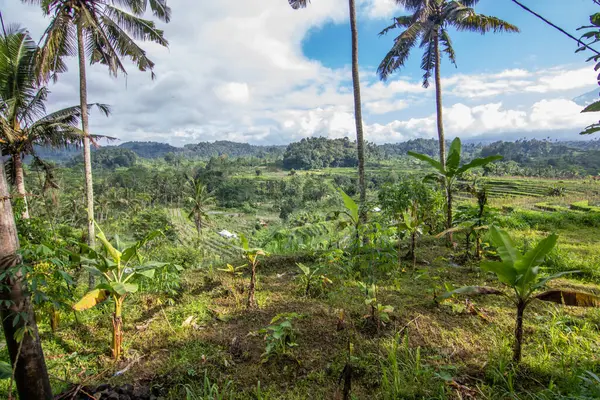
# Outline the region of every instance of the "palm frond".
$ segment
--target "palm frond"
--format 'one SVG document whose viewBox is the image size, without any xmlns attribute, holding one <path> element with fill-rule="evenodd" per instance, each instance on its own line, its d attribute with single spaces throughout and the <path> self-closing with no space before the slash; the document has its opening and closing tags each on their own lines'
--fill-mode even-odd
<svg viewBox="0 0 600 400">
<path fill-rule="evenodd" d="M 67 71 L 67 67 L 63 59 L 66 57 L 75 57 L 77 54 L 77 47 L 75 29 L 72 23 L 69 11 L 66 7 L 58 7 L 48 27 L 42 36 L 41 42 L 43 43 L 37 57 L 36 63 L 38 71 L 37 75 L 44 81 L 51 79 L 56 81 L 57 75 Z"/>
<path fill-rule="evenodd" d="M 441 32 L 440 38 L 439 38 L 441 43 L 444 47 L 444 51 L 448 56 L 449 59 L 454 66 L 457 67 L 456 59 L 456 55 L 453 46 L 451 38 L 446 29 L 442 29 Z"/>
<path fill-rule="evenodd" d="M 423 87 L 428 89 L 429 85 L 429 80 L 431 77 L 435 67 L 436 62 L 435 47 L 435 39 L 429 39 L 431 40 L 422 42 L 427 46 L 422 57 L 421 68 L 425 72 L 423 76 Z"/>
<path fill-rule="evenodd" d="M 414 46 L 422 32 L 422 24 L 419 22 L 414 23 L 404 31 L 397 37 L 391 50 L 389 51 L 380 64 L 377 70 L 380 79 L 385 80 L 395 71 L 404 65 L 410 54 L 411 50 Z"/>
<path fill-rule="evenodd" d="M 122 29 L 129 33 L 134 39 L 145 41 L 152 41 L 166 47 L 168 46 L 168 42 L 164 37 L 164 31 L 157 28 L 153 21 L 143 19 L 111 6 L 105 6 L 104 15 L 111 20 Z"/>
<path fill-rule="evenodd" d="M 458 31 L 468 31 L 477 32 L 483 34 L 490 32 L 498 33 L 501 32 L 520 32 L 519 28 L 501 19 L 495 17 L 478 14 L 477 15 L 473 9 L 466 9 L 468 10 L 457 14 L 456 18 L 448 21 L 451 25 L 455 26 Z"/>
<path fill-rule="evenodd" d="M 288 0 L 289 5 L 294 9 L 296 9 L 305 8 L 310 2 L 310 0 Z"/>
</svg>

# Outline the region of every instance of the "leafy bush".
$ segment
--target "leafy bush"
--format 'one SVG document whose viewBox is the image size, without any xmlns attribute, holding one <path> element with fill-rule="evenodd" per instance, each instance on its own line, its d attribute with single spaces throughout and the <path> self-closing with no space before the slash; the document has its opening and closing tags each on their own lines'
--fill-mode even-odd
<svg viewBox="0 0 600 400">
<path fill-rule="evenodd" d="M 159 230 L 165 234 L 163 235 L 171 241 L 175 241 L 177 237 L 176 233 L 169 217 L 165 210 L 160 208 L 155 208 L 153 209 L 146 209 L 134 215 L 130 220 L 130 225 L 129 227 L 133 233 L 135 240 L 141 240 L 146 237 L 149 233 Z"/>
<path fill-rule="evenodd" d="M 292 325 L 293 320 L 301 317 L 301 315 L 294 313 L 283 313 L 281 314 L 277 314 L 271 321 L 269 326 L 260 330 L 259 333 L 264 335 L 266 346 L 265 351 L 262 356 L 264 362 L 275 356 L 286 354 L 289 349 L 297 346 L 297 343 L 295 342 L 296 332 Z"/>
</svg>

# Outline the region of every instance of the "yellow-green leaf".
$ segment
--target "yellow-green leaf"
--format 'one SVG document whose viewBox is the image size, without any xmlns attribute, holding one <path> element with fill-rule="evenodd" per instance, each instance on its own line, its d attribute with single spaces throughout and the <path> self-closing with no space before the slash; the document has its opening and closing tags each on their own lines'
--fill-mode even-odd
<svg viewBox="0 0 600 400">
<path fill-rule="evenodd" d="M 76 311 L 83 311 L 91 308 L 104 301 L 108 298 L 109 294 L 108 290 L 100 289 L 96 289 L 89 292 L 80 300 L 75 304 L 71 307 Z"/>
<path fill-rule="evenodd" d="M 98 230 L 97 238 L 101 241 L 107 251 L 111 256 L 115 262 L 115 263 L 119 263 L 121 259 L 122 253 L 115 248 L 108 240 L 98 224 L 96 224 L 96 226 Z"/>
<path fill-rule="evenodd" d="M 586 307 L 600 307 L 600 297 L 588 293 L 568 291 L 564 290 L 550 290 L 535 296 L 536 298 L 543 301 L 552 302 L 569 306 Z"/>
</svg>

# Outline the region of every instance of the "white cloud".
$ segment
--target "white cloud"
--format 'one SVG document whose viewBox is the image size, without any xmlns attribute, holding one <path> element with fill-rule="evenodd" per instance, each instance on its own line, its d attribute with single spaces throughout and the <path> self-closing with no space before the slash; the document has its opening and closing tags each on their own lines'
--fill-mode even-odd
<svg viewBox="0 0 600 400">
<path fill-rule="evenodd" d="M 396 15 L 400 15 L 402 9 L 397 5 L 396 0 L 363 0 L 363 4 L 365 12 L 369 17 L 374 18 L 388 18 L 392 17 Z"/>
<path fill-rule="evenodd" d="M 375 101 L 366 103 L 365 107 L 367 111 L 373 114 L 385 114 L 390 112 L 397 111 L 404 109 L 408 107 L 408 102 L 404 100 L 387 101 L 381 100 L 383 101 Z"/>
<path fill-rule="evenodd" d="M 495 136 L 501 139 L 504 134 L 527 132 L 531 133 L 564 130 L 573 131 L 573 136 L 584 127 L 598 120 L 598 117 L 592 114 L 581 114 L 582 107 L 569 100 L 563 99 L 542 100 L 533 104 L 529 109 L 521 110 L 507 108 L 501 103 L 491 103 L 470 107 L 460 103 L 444 109 L 444 124 L 447 137 L 459 136 L 465 138 L 483 136 Z M 369 140 L 379 142 L 392 142 L 406 140 L 418 137 L 437 137 L 436 114 L 421 118 L 416 118 L 400 121 L 393 121 L 385 125 L 375 124 L 367 127 L 367 133 Z"/>
<path fill-rule="evenodd" d="M 231 82 L 217 86 L 214 90 L 216 94 L 221 100 L 225 102 L 238 103 L 246 103 L 249 99 L 250 95 L 248 86 L 246 83 Z"/>
<path fill-rule="evenodd" d="M 527 92 L 544 94 L 586 88 L 592 86 L 596 79 L 596 74 L 593 68 L 587 67 L 572 69 L 563 67 L 528 71 L 521 69 L 512 69 L 503 71 L 499 73 L 479 74 L 466 75 L 462 74 L 457 74 L 442 80 L 442 86 L 452 95 L 465 98 L 479 98 Z"/>
</svg>

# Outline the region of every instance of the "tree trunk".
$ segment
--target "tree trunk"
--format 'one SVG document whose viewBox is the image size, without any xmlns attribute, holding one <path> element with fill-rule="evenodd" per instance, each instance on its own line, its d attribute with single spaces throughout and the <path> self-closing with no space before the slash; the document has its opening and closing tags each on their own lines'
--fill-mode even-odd
<svg viewBox="0 0 600 400">
<path fill-rule="evenodd" d="M 526 307 L 526 303 L 520 299 L 517 305 L 517 312 L 515 330 L 515 339 L 513 357 L 513 361 L 518 364 L 521 360 L 521 354 L 523 335 L 523 319 L 524 311 Z"/>
<path fill-rule="evenodd" d="M 13 163 L 15 170 L 15 180 L 17 192 L 23 200 L 23 204 L 22 219 L 29 219 L 30 217 L 28 207 L 28 203 L 24 180 L 23 161 L 20 153 L 16 153 L 12 155 Z"/>
<path fill-rule="evenodd" d="M 122 306 L 124 298 L 115 299 L 115 311 L 113 315 L 113 328 L 112 349 L 113 357 L 116 361 L 120 359 L 122 350 L 123 335 L 122 328 Z"/>
<path fill-rule="evenodd" d="M 201 220 L 201 216 L 197 213 L 195 215 L 195 225 L 197 230 L 197 234 L 199 238 L 201 235 L 202 224 Z"/>
<path fill-rule="evenodd" d="M 401 225 L 400 219 L 398 219 L 397 231 L 398 241 L 398 264 L 401 268 L 402 262 L 402 257 L 401 253 L 402 243 L 400 236 L 401 236 L 401 228 L 400 223 Z"/>
<path fill-rule="evenodd" d="M 87 243 L 91 248 L 95 248 L 94 206 L 93 181 L 92 175 L 91 155 L 88 118 L 87 99 L 86 66 L 84 37 L 83 36 L 83 29 L 80 21 L 77 21 L 77 31 L 80 87 L 80 101 L 82 128 L 84 134 L 83 143 L 85 178 L 85 185 L 87 213 Z M 89 287 L 92 288 L 95 286 L 95 280 L 93 274 L 89 273 Z"/>
<path fill-rule="evenodd" d="M 360 202 L 360 221 L 364 224 L 367 220 L 366 197 L 365 163 L 364 142 L 360 88 L 359 71 L 358 46 L 358 34 L 356 14 L 355 0 L 349 0 L 350 23 L 351 27 L 352 45 L 352 73 L 354 101 L 354 108 L 356 131 L 359 182 Z"/>
<path fill-rule="evenodd" d="M 251 276 L 251 278 L 249 288 L 247 304 L 247 309 L 250 309 L 255 307 L 255 292 L 256 270 L 256 263 L 252 263 Z"/>
<path fill-rule="evenodd" d="M 20 399 L 33 399 L 48 400 L 52 399 L 52 393 L 34 314 L 29 296 L 24 288 L 24 282 L 21 273 L 11 276 L 7 276 L 0 284 L 0 300 L 12 301 L 10 308 L 5 305 L 0 308 L 0 312 L 6 343 L 12 366 L 15 370 L 15 381 Z M 0 273 L 17 264 L 18 260 L 16 253 L 19 247 L 19 243 L 2 160 L 0 158 Z M 27 330 L 21 342 L 15 341 L 15 334 L 26 326 Z M 18 314 L 22 316 L 17 324 L 13 325 L 14 317 Z"/>
<path fill-rule="evenodd" d="M 412 255 L 413 269 L 416 268 L 416 237 L 417 233 L 415 232 L 413 232 L 411 236 L 411 251 Z"/>
<path fill-rule="evenodd" d="M 437 124 L 439 144 L 439 150 L 440 162 L 445 169 L 446 161 L 446 157 L 445 140 L 443 122 L 442 96 L 441 75 L 440 71 L 441 59 L 439 44 L 439 37 L 435 37 L 435 42 L 435 80 L 436 98 L 437 120 Z"/>
<path fill-rule="evenodd" d="M 453 222 L 453 199 L 452 186 L 449 184 L 445 184 L 446 195 L 447 199 L 447 218 L 446 225 L 447 229 L 448 229 L 452 228 Z M 453 234 L 454 233 L 450 232 L 448 237 L 451 244 L 453 241 Z"/>
<path fill-rule="evenodd" d="M 442 97 L 441 74 L 440 70 L 441 66 L 441 58 L 439 44 L 439 38 L 437 35 L 434 39 L 435 65 L 434 67 L 435 71 L 436 108 L 437 114 L 437 123 L 439 147 L 439 151 L 440 163 L 445 170 L 446 162 L 446 149 L 443 122 L 443 106 Z M 452 217 L 451 189 L 445 180 L 442 184 L 442 191 L 446 191 L 447 201 L 447 229 L 451 229 Z M 451 244 L 453 241 L 453 235 L 451 231 L 448 235 L 448 239 Z"/>
</svg>

